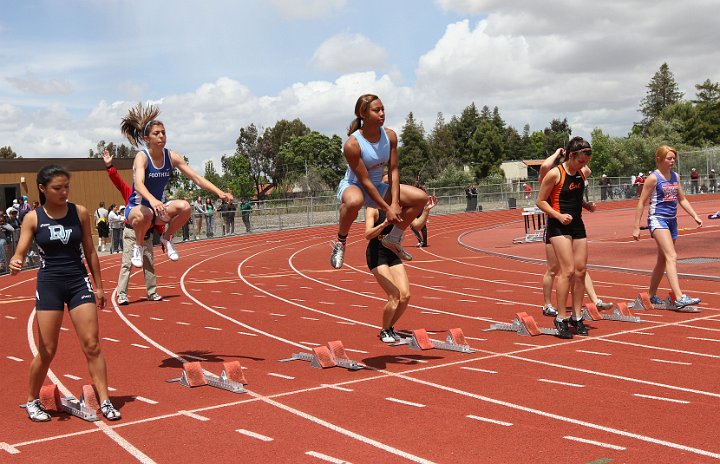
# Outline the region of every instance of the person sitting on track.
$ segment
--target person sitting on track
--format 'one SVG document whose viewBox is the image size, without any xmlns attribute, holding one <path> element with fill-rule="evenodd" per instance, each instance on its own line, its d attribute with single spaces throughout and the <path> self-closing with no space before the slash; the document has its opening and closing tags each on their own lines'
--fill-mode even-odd
<svg viewBox="0 0 720 464">
<path fill-rule="evenodd" d="M 650 201 L 648 216 L 648 228 L 657 245 L 657 260 L 651 278 L 648 292 L 652 304 L 662 304 L 662 300 L 656 294 L 664 273 L 666 275 L 671 288 L 675 295 L 682 295 L 676 302 L 677 309 L 700 303 L 701 298 L 692 298 L 682 293 L 677 275 L 675 242 L 678 236 L 677 217 L 677 207 L 678 203 L 691 217 L 702 228 L 702 219 L 697 215 L 683 191 L 679 176 L 673 169 L 677 159 L 677 150 L 664 144 L 656 150 L 656 162 L 657 168 L 646 180 L 637 205 L 632 234 L 635 241 L 639 240 L 640 234 L 640 221 L 643 214 L 645 203 Z"/>
<path fill-rule="evenodd" d="M 544 303 L 542 309 L 542 313 L 547 316 L 557 316 L 557 310 L 552 304 L 552 290 L 555 277 L 559 268 L 559 264 L 553 247 L 547 235 L 547 227 L 544 238 L 547 268 L 543 276 L 543 291 Z M 565 149 L 559 148 L 541 164 L 539 175 L 539 180 L 541 183 L 546 174 L 553 168 L 565 161 Z M 594 290 L 594 286 L 589 272 L 586 269 L 585 278 L 585 291 L 590 299 L 600 311 L 612 308 L 613 304 L 610 302 L 605 302 L 597 296 Z M 583 166 L 582 171 L 586 178 L 591 175 L 591 169 L 587 166 Z M 558 305 L 564 304 L 558 301 Z M 584 202 L 583 205 L 589 205 Z"/>
<path fill-rule="evenodd" d="M 146 148 L 136 154 L 133 166 L 133 191 L 128 201 L 125 213 L 125 217 L 135 232 L 136 239 L 131 260 L 134 267 L 142 267 L 144 246 L 140 245 L 147 230 L 155 223 L 166 223 L 166 229 L 160 240 L 165 249 L 170 260 L 176 261 L 180 258 L 171 240 L 174 235 L 190 217 L 191 208 L 187 200 L 172 200 L 164 202 L 164 190 L 175 167 L 199 187 L 212 192 L 222 199 L 231 199 L 232 195 L 221 190 L 191 168 L 180 154 L 166 148 L 166 131 L 163 123 L 156 119 L 160 110 L 152 104 L 146 108 L 140 103 L 129 110 L 128 115 L 122 119 L 121 130 L 134 147 L 144 142 Z"/>
<path fill-rule="evenodd" d="M 83 206 L 69 202 L 70 190 L 70 172 L 59 166 L 51 165 L 41 168 L 37 174 L 37 183 L 42 206 L 30 212 L 25 216 L 17 249 L 9 264 L 13 276 L 21 271 L 27 252 L 35 239 L 42 261 L 38 272 L 35 307 L 38 336 L 38 352 L 30 364 L 29 387 L 26 411 L 31 421 L 44 422 L 52 419 L 44 409 L 39 398 L 40 391 L 56 352 L 64 311 L 66 305 L 87 361 L 88 369 L 98 394 L 102 414 L 109 420 L 121 419 L 121 413 L 112 405 L 108 395 L 106 362 L 100 347 L 98 331 L 98 307 L 103 308 L 105 303 L 100 264 L 92 239 L 89 211 Z M 95 285 L 94 290 L 83 261 L 84 255 Z"/>
<path fill-rule="evenodd" d="M 382 328 L 379 335 L 380 340 L 386 343 L 391 343 L 402 339 L 393 329 L 396 323 L 406 310 L 410 296 L 409 281 L 402 261 L 395 253 L 383 246 L 381 242 L 385 235 L 391 231 L 393 226 L 388 221 L 383 211 L 373 207 L 367 207 L 365 214 L 365 236 L 368 241 L 366 252 L 366 259 L 368 267 L 381 287 L 386 293 L 388 299 L 384 307 L 382 322 Z M 433 196 L 429 196 L 422 214 L 412 221 L 412 227 L 420 230 L 427 221 L 431 209 L 437 204 L 437 199 Z"/>
<path fill-rule="evenodd" d="M 393 225 L 392 231 L 386 235 L 382 241 L 382 245 L 388 248 L 404 260 L 411 260 L 412 256 L 404 250 L 401 244 L 403 232 L 422 210 L 427 201 L 428 195 L 418 188 L 399 183 L 398 158 L 397 151 L 398 139 L 394 130 L 384 128 L 385 110 L 381 100 L 376 95 L 366 94 L 359 97 L 355 106 L 355 118 L 349 127 L 347 140 L 343 149 L 348 165 L 345 176 L 340 182 L 337 193 L 338 200 L 341 204 L 337 240 L 334 244 L 330 260 L 333 268 L 338 269 L 343 266 L 347 235 L 362 206 L 377 208 L 383 210 L 389 223 Z M 381 182 L 386 164 L 389 175 L 388 184 Z"/>
<path fill-rule="evenodd" d="M 573 295 L 573 315 L 569 319 L 570 324 L 574 326 L 578 335 L 587 336 L 588 331 L 582 320 L 582 302 L 585 291 L 584 281 L 586 272 L 587 252 L 587 241 L 585 227 L 582 219 L 583 193 L 585 186 L 585 178 L 582 168 L 588 164 L 592 155 L 590 144 L 581 137 L 573 137 L 565 147 L 566 160 L 547 173 L 542 181 L 536 205 L 548 215 L 546 231 L 560 266 L 556 291 L 558 306 L 554 323 L 560 338 L 572 338 L 573 336 L 568 327 L 566 303 L 569 292 Z M 584 205 L 587 210 L 594 211 L 594 203 Z"/>
</svg>

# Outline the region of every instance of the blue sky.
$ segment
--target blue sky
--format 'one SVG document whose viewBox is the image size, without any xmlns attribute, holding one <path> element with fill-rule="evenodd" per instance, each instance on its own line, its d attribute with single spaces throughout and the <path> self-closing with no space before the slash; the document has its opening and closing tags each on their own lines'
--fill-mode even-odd
<svg viewBox="0 0 720 464">
<path fill-rule="evenodd" d="M 200 170 L 205 162 L 233 152 L 239 129 L 251 123 L 268 128 L 280 119 L 299 118 L 316 131 L 344 136 L 357 96 L 368 91 L 380 94 L 388 112 L 387 125 L 399 130 L 410 111 L 431 131 L 439 111 L 449 119 L 469 104 L 498 106 L 506 121 L 520 130 L 526 122 L 534 130 L 542 130 L 552 118 L 567 117 L 576 134 L 587 136 L 595 126 L 612 135 L 625 135 L 640 116 L 636 110 L 649 80 L 663 62 L 667 62 L 687 96 L 694 97 L 694 85 L 708 79 L 719 81 L 720 33 L 713 21 L 720 16 L 720 3 L 707 0 L 672 2 L 559 0 L 552 2 L 477 0 L 266 0 L 147 1 L 123 0 L 0 0 L 0 146 L 10 146 L 23 157 L 84 157 L 99 139 L 122 143 L 118 123 L 129 107 L 139 101 L 158 103 L 168 131 L 168 146 L 189 157 L 193 167 Z"/>
</svg>

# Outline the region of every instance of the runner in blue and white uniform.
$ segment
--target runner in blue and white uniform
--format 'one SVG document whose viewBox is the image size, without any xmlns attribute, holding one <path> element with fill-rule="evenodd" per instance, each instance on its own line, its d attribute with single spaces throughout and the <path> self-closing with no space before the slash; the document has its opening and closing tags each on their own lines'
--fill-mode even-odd
<svg viewBox="0 0 720 464">
<path fill-rule="evenodd" d="M 132 263 L 134 267 L 142 267 L 144 246 L 137 244 L 142 244 L 145 232 L 155 223 L 167 223 L 165 232 L 161 237 L 161 241 L 167 252 L 168 258 L 174 261 L 178 260 L 179 256 L 172 242 L 172 237 L 188 220 L 191 214 L 191 207 L 186 200 L 164 201 L 164 191 L 171 174 L 176 167 L 189 179 L 200 187 L 213 193 L 223 199 L 231 200 L 233 195 L 222 191 L 191 168 L 180 154 L 166 148 L 166 134 L 164 124 L 160 121 L 155 119 L 159 113 L 159 108 L 151 105 L 146 108 L 139 104 L 132 108 L 122 122 L 120 129 L 134 147 L 143 144 L 147 147 L 136 154 L 133 166 L 133 190 L 125 211 L 126 222 L 134 229 L 136 236 L 136 244 L 133 248 Z"/>
<path fill-rule="evenodd" d="M 384 128 L 385 112 L 382 102 L 376 95 L 366 94 L 358 98 L 355 107 L 355 118 L 352 122 L 348 131 L 348 138 L 343 149 L 348 166 L 345 176 L 340 183 L 337 194 L 338 200 L 341 204 L 337 242 L 334 243 L 331 258 L 331 265 L 338 270 L 343 264 L 347 237 L 351 226 L 363 206 L 373 207 L 384 211 L 389 223 L 394 225 L 391 232 L 382 240 L 382 245 L 391 250 L 404 260 L 411 260 L 412 256 L 404 250 L 400 242 L 404 231 L 423 209 L 427 201 L 428 195 L 420 189 L 399 183 L 397 147 L 398 143 L 397 135 L 393 130 Z M 388 184 L 383 184 L 382 179 L 387 165 L 388 171 Z"/>
<path fill-rule="evenodd" d="M 658 248 L 657 260 L 650 280 L 649 293 L 652 304 L 661 304 L 662 300 L 657 296 L 657 290 L 664 274 L 666 273 L 671 289 L 676 296 L 681 295 L 676 302 L 677 309 L 700 303 L 700 298 L 691 298 L 682 293 L 677 275 L 675 241 L 678 237 L 677 216 L 678 203 L 695 221 L 700 228 L 703 222 L 692 207 L 685 195 L 678 175 L 672 170 L 677 160 L 677 150 L 665 145 L 658 148 L 656 152 L 656 160 L 657 168 L 646 180 L 637 207 L 632 235 L 635 240 L 639 240 L 640 234 L 640 221 L 642 217 L 645 204 L 649 201 L 648 225 L 651 235 L 655 240 Z"/>
<path fill-rule="evenodd" d="M 38 353 L 31 362 L 26 410 L 30 419 L 37 422 L 49 421 L 51 417 L 44 409 L 39 399 L 40 391 L 55 354 L 64 312 L 66 305 L 87 360 L 88 368 L 99 398 L 103 415 L 110 420 L 120 419 L 120 412 L 115 409 L 108 397 L 106 363 L 99 343 L 97 307 L 104 308 L 105 302 L 99 260 L 93 245 L 90 224 L 90 215 L 85 207 L 68 202 L 70 183 L 70 173 L 60 166 L 50 165 L 42 168 L 36 176 L 42 206 L 30 212 L 25 216 L 17 249 L 10 262 L 10 269 L 13 275 L 21 271 L 26 255 L 35 239 L 42 261 L 38 272 L 35 307 L 38 333 Z M 83 261 L 83 252 L 95 284 L 94 290 Z"/>
</svg>

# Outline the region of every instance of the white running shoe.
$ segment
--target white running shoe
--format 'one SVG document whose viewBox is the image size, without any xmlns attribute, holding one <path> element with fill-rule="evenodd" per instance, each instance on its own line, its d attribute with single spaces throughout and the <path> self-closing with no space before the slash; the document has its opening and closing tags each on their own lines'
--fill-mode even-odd
<svg viewBox="0 0 720 464">
<path fill-rule="evenodd" d="M 332 244 L 333 248 L 330 260 L 332 268 L 339 269 L 343 266 L 344 260 L 344 254 L 346 245 L 345 242 L 336 241 Z"/>
<path fill-rule="evenodd" d="M 113 421 L 121 419 L 121 414 L 112 404 L 108 398 L 100 406 L 101 411 L 105 418 L 111 421 Z"/>
<path fill-rule="evenodd" d="M 31 402 L 26 403 L 25 408 L 27 412 L 30 419 L 35 422 L 45 422 L 51 420 L 51 416 L 47 413 L 45 409 L 41 403 L 40 399 L 36 399 Z"/>
<path fill-rule="evenodd" d="M 117 301 L 118 305 L 127 305 L 129 304 L 129 300 L 127 296 L 128 295 L 124 295 L 120 294 L 118 297 Z"/>
<path fill-rule="evenodd" d="M 165 247 L 167 254 L 168 258 L 172 261 L 176 261 L 179 259 L 179 255 L 176 250 L 172 241 L 172 237 L 170 240 L 165 239 L 162 235 L 160 239 L 161 244 Z"/>
<path fill-rule="evenodd" d="M 595 303 L 597 309 L 602 310 L 612 309 L 614 305 L 610 302 L 605 302 L 601 299 L 598 299 Z"/>
<path fill-rule="evenodd" d="M 411 254 L 404 250 L 403 246 L 399 243 L 397 243 L 390 241 L 386 237 L 381 240 L 382 245 L 386 248 L 393 252 L 402 260 L 407 261 L 411 261 L 413 258 Z"/>
<path fill-rule="evenodd" d="M 133 248 L 132 256 L 131 260 L 131 264 L 135 267 L 141 268 L 143 265 L 143 258 L 145 247 L 143 246 L 134 245 Z"/>
</svg>

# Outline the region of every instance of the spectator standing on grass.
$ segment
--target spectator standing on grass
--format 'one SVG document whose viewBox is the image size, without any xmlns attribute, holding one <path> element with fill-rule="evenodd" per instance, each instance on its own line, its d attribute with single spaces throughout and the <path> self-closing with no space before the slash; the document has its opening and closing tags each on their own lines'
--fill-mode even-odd
<svg viewBox="0 0 720 464">
<path fill-rule="evenodd" d="M 98 244 L 98 251 L 103 252 L 108 248 L 109 234 L 109 224 L 108 220 L 109 212 L 105 207 L 105 203 L 101 201 L 98 208 L 95 212 L 96 227 L 97 227 L 99 243 Z"/>
<path fill-rule="evenodd" d="M 25 258 L 34 238 L 41 252 L 42 264 L 37 274 L 35 309 L 35 319 L 37 327 L 37 353 L 31 362 L 26 410 L 29 418 L 36 422 L 50 421 L 51 417 L 44 409 L 39 398 L 40 391 L 56 353 L 60 330 L 66 306 L 85 356 L 90 376 L 98 394 L 102 414 L 109 420 L 119 420 L 121 415 L 111 402 L 108 395 L 106 362 L 100 346 L 98 313 L 105 305 L 105 301 L 99 260 L 92 241 L 90 216 L 86 207 L 68 201 L 70 194 L 70 173 L 60 166 L 50 165 L 41 168 L 37 175 L 37 183 L 42 207 L 27 214 L 16 251 L 10 262 L 10 270 L 14 276 L 21 271 Z M 94 286 L 91 282 L 83 257 L 87 262 Z"/>
<path fill-rule="evenodd" d="M 691 190 L 691 194 L 698 194 L 699 192 L 699 179 L 700 177 L 698 172 L 696 168 L 692 168 L 691 171 L 690 176 Z"/>
<path fill-rule="evenodd" d="M 600 188 L 601 197 L 601 201 L 605 201 L 608 197 L 608 193 L 610 186 L 610 180 L 607 176 L 606 174 L 603 174 L 599 182 Z"/>
<path fill-rule="evenodd" d="M 716 176 L 715 169 L 711 169 L 709 173 L 708 174 L 708 183 L 709 185 L 708 190 L 711 194 L 716 192 Z"/>
<path fill-rule="evenodd" d="M 227 207 L 228 207 L 226 215 L 226 227 L 228 231 L 228 234 L 235 234 L 234 225 L 235 223 L 236 207 L 231 198 L 228 202 Z"/>
<path fill-rule="evenodd" d="M 240 207 L 241 211 L 241 215 L 247 234 L 252 232 L 251 222 L 252 204 L 248 199 L 244 198 L 241 201 L 241 205 Z"/>
<path fill-rule="evenodd" d="M 122 234 L 124 227 L 124 205 L 122 205 L 122 211 L 116 204 L 112 204 L 108 215 L 111 239 L 110 254 L 122 251 Z"/>
<path fill-rule="evenodd" d="M 223 236 L 227 235 L 228 228 L 227 225 L 228 205 L 226 200 L 221 200 L 221 204 L 218 207 L 218 212 L 221 224 L 222 224 L 222 234 Z"/>
<path fill-rule="evenodd" d="M 215 206 L 211 198 L 207 196 L 205 204 L 205 216 L 207 235 L 209 237 L 214 237 L 214 226 Z"/>
<path fill-rule="evenodd" d="M 201 196 L 198 196 L 193 204 L 193 220 L 195 224 L 195 240 L 199 239 L 203 224 L 205 220 L 205 205 Z"/>
<path fill-rule="evenodd" d="M 656 150 L 656 159 L 657 169 L 648 177 L 637 205 L 632 235 L 636 242 L 640 237 L 640 223 L 645 205 L 649 200 L 648 223 L 648 228 L 657 246 L 657 260 L 651 276 L 648 292 L 652 304 L 661 304 L 662 300 L 657 295 L 658 287 L 665 273 L 673 293 L 678 297 L 676 304 L 678 309 L 700 303 L 700 298 L 692 298 L 682 293 L 679 282 L 676 265 L 677 257 L 675 242 L 678 236 L 677 215 L 677 209 L 678 203 L 691 217 L 702 228 L 702 220 L 696 213 L 684 193 L 679 176 L 673 169 L 677 161 L 677 150 L 664 144 Z"/>
</svg>

